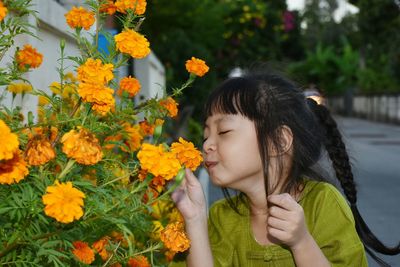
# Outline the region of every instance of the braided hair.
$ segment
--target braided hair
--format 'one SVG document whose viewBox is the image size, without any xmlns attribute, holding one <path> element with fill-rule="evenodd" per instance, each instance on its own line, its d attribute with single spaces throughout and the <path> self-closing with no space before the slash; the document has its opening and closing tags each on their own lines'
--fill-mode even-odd
<svg viewBox="0 0 400 267">
<path fill-rule="evenodd" d="M 400 253 L 400 243 L 394 247 L 387 247 L 373 234 L 363 219 L 357 207 L 357 192 L 351 167 L 345 144 L 335 121 L 326 107 L 322 105 L 319 105 L 313 100 L 309 98 L 307 100 L 310 107 L 318 119 L 320 124 L 324 130 L 324 144 L 331 160 L 336 174 L 336 176 L 340 183 L 345 195 L 348 200 L 355 219 L 356 229 L 361 239 L 365 246 L 367 253 L 382 266 L 390 266 L 373 253 L 372 250 L 387 255 L 396 255 Z"/>
</svg>

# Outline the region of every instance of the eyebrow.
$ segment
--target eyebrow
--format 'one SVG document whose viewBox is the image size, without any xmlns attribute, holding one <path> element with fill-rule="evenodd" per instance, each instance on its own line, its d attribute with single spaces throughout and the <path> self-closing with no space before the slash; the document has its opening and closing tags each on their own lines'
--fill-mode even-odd
<svg viewBox="0 0 400 267">
<path fill-rule="evenodd" d="M 229 116 L 225 116 L 220 118 L 216 120 L 215 120 L 214 124 L 217 124 L 222 121 L 229 121 L 233 119 Z M 204 125 L 204 128 L 209 128 L 208 124 L 206 122 Z"/>
</svg>

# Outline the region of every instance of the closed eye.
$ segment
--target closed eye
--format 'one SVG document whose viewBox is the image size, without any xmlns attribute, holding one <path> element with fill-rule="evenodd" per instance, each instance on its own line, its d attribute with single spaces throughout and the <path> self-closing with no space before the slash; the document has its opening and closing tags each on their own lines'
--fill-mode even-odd
<svg viewBox="0 0 400 267">
<path fill-rule="evenodd" d="M 218 135 L 222 135 L 227 133 L 231 131 L 232 130 L 228 130 L 226 131 L 222 131 L 218 133 Z"/>
</svg>

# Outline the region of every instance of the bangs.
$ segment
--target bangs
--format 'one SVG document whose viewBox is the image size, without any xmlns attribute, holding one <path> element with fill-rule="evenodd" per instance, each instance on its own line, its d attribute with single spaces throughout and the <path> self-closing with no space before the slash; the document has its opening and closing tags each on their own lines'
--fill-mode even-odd
<svg viewBox="0 0 400 267">
<path fill-rule="evenodd" d="M 232 114 L 234 115 L 239 114 L 247 117 L 252 120 L 255 118 L 256 111 L 255 100 L 256 91 L 253 89 L 257 87 L 251 80 L 241 77 L 236 78 L 232 78 L 226 81 L 219 87 L 210 94 L 206 103 L 204 113 L 206 118 L 211 116 L 217 113 L 226 114 Z"/>
</svg>

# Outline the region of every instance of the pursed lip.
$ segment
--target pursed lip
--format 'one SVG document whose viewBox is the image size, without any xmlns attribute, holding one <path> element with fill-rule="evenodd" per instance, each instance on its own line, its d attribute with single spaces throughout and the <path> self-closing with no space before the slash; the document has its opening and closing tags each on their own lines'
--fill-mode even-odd
<svg viewBox="0 0 400 267">
<path fill-rule="evenodd" d="M 218 162 L 214 161 L 205 161 L 205 162 L 204 164 L 207 169 L 210 169 L 218 164 Z"/>
</svg>

